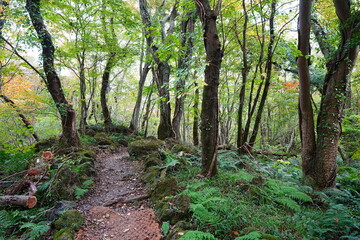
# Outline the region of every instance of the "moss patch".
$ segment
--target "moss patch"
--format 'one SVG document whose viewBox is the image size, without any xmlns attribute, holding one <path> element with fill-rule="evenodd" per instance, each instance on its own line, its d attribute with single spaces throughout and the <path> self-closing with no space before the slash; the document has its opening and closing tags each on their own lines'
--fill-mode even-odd
<svg viewBox="0 0 360 240">
<path fill-rule="evenodd" d="M 64 228 L 58 231 L 54 234 L 54 238 L 52 239 L 57 240 L 73 240 L 75 236 L 75 233 L 73 229 L 69 227 L 65 228 Z"/>
<path fill-rule="evenodd" d="M 161 180 L 158 181 L 153 184 L 151 193 L 151 197 L 153 201 L 162 200 L 164 197 L 174 195 L 177 193 L 178 189 L 177 181 L 176 178 L 172 177 L 173 178 L 168 178 Z"/>
<path fill-rule="evenodd" d="M 155 139 L 142 139 L 133 142 L 129 144 L 128 149 L 130 156 L 138 158 L 141 158 L 145 156 L 145 155 L 149 155 L 149 153 L 163 149 L 165 145 L 164 141 L 159 140 Z"/>
<path fill-rule="evenodd" d="M 78 211 L 74 209 L 72 209 L 67 211 L 57 219 L 54 223 L 55 230 L 56 229 L 70 228 L 73 229 L 74 231 L 78 231 L 85 222 L 85 217 Z"/>
</svg>

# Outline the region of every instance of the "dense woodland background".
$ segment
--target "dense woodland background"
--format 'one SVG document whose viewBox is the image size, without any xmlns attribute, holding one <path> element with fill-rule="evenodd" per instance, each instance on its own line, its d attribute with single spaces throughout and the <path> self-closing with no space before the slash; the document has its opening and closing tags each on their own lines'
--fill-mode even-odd
<svg viewBox="0 0 360 240">
<path fill-rule="evenodd" d="M 319 220 L 311 233 L 322 239 L 337 239 L 348 234 L 347 239 L 356 239 L 360 227 L 353 222 L 342 221 L 339 227 L 325 225 L 342 211 L 344 219 L 358 219 L 356 204 L 359 200 L 360 118 L 360 65 L 359 61 L 360 29 L 360 2 L 347 0 L 288 1 L 284 0 L 241 0 L 237 1 L 181 0 L 170 1 L 162 0 L 100 0 L 96 1 L 80 0 L 0 0 L 0 137 L 1 175 L 12 174 L 23 167 L 10 169 L 14 156 L 31 153 L 35 143 L 54 137 L 65 148 L 91 143 L 96 130 L 103 129 L 106 133 L 123 132 L 144 136 L 155 136 L 162 140 L 173 138 L 178 142 L 195 145 L 202 150 L 195 167 L 201 167 L 201 177 L 216 176 L 220 167 L 237 168 L 234 163 L 245 160 L 260 172 L 279 180 L 265 180 L 268 188 L 262 192 L 263 180 L 244 171 L 233 175 L 229 172 L 199 185 L 184 184 L 194 206 L 207 207 L 208 202 L 193 192 L 201 189 L 216 201 L 224 197 L 215 195 L 214 188 L 224 189 L 227 180 L 242 192 L 245 188 L 238 181 L 248 181 L 246 193 L 253 189 L 261 206 L 268 201 L 276 202 L 295 212 L 300 211 L 300 204 L 283 197 L 293 194 L 293 199 L 309 204 L 320 195 L 309 193 L 308 184 L 314 191 L 338 186 L 347 202 L 333 201 L 324 208 L 323 223 Z M 228 223 L 220 222 L 208 223 L 205 215 L 203 229 L 210 224 L 216 237 L 224 234 L 229 239 L 236 238 L 225 230 Z M 305 236 L 305 225 L 316 216 L 308 209 L 305 215 L 291 234 Z M 303 192 L 294 188 L 288 193 L 280 182 L 291 175 Z M 197 173 L 191 164 L 178 178 L 181 183 Z M 283 158 L 272 164 L 258 162 L 254 154 L 260 154 L 267 162 L 271 156 Z M 169 168 L 179 163 L 174 155 L 166 153 L 168 163 L 160 169 Z M 229 212 L 239 198 L 228 202 Z M 240 211 L 257 211 L 248 206 Z M 206 209 L 212 213 L 216 210 L 215 205 Z M 198 209 L 192 208 L 194 215 L 199 214 Z M 282 233 L 268 230 L 279 237 Z M 321 231 L 328 226 L 331 231 Z M 342 226 L 350 226 L 345 232 Z"/>
<path fill-rule="evenodd" d="M 207 128 L 205 122 L 200 123 L 200 112 L 204 111 L 203 122 L 209 106 L 215 120 L 211 125 L 218 125 L 219 139 L 203 146 L 235 146 L 245 152 L 254 150 L 300 152 L 299 113 L 304 112 L 303 105 L 298 105 L 299 93 L 299 72 L 295 60 L 306 58 L 311 80 L 301 91 L 307 92 L 307 107 L 312 107 L 314 117 L 302 117 L 317 119 L 321 114 L 332 110 L 321 110 L 321 99 L 325 99 L 329 72 L 337 72 L 330 65 L 337 66 L 346 56 L 335 58 L 351 47 L 358 48 L 359 37 L 358 2 L 353 2 L 346 10 L 330 1 L 315 1 L 308 19 L 310 44 L 305 42 L 302 46 L 311 46 L 306 54 L 298 43 L 298 26 L 305 26 L 299 15 L 299 1 L 238 1 L 234 2 L 180 1 L 104 1 L 69 0 L 65 1 L 41 1 L 41 14 L 39 1 L 27 1 L 27 11 L 24 1 L 2 1 L 1 24 L 1 121 L 1 148 L 6 149 L 20 149 L 30 145 L 36 140 L 58 136 L 63 129 L 74 128 L 61 111 L 76 111 L 76 128 L 83 134 L 89 124 L 121 125 L 128 126 L 134 131 L 146 135 L 154 135 L 160 138 L 175 137 L 184 142 L 191 142 L 196 145 L 200 144 L 199 132 Z M 359 115 L 359 69 L 358 64 L 342 75 L 342 79 L 346 79 L 339 93 L 334 93 L 342 96 L 340 105 L 327 103 L 339 109 L 331 114 L 339 117 L 322 116 L 330 124 L 344 118 L 345 125 L 325 128 L 318 124 L 318 132 L 333 132 L 337 135 L 333 149 L 336 149 L 341 130 L 345 133 L 342 142 L 344 159 L 358 158 L 359 150 L 350 143 L 348 131 L 357 131 Z M 203 96 L 202 91 L 214 87 L 204 76 L 204 68 L 213 66 L 204 48 L 203 34 L 212 18 L 217 20 L 216 32 L 218 67 L 221 71 L 208 73 L 218 79 L 218 103 L 211 102 L 216 92 Z M 49 78 L 48 71 L 53 71 L 52 78 L 61 83 L 57 93 L 49 93 L 54 86 Z M 306 142 L 312 142 L 315 135 L 302 130 Z M 343 38 L 346 31 L 353 33 L 348 39 Z M 204 142 L 218 137 L 203 137 Z M 344 21 L 341 11 L 347 11 Z M 46 66 L 49 59 L 55 63 Z M 214 154 L 213 150 L 207 149 L 210 155 Z M 352 26 L 345 29 L 351 20 Z M 307 156 L 305 146 L 303 156 Z M 41 36 L 50 36 L 47 40 Z"/>
</svg>

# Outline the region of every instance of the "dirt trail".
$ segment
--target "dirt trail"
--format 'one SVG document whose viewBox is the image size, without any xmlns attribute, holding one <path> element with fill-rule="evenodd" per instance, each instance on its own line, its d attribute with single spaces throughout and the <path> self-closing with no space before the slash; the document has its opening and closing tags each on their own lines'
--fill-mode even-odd
<svg viewBox="0 0 360 240">
<path fill-rule="evenodd" d="M 161 232 L 159 225 L 156 221 L 154 211 L 149 206 L 148 201 L 143 200 L 132 203 L 122 203 L 125 201 L 132 198 L 146 195 L 145 187 L 140 181 L 140 167 L 138 162 L 134 161 L 129 161 L 129 156 L 126 148 L 121 148 L 119 152 L 110 154 L 106 153 L 99 154 L 95 163 L 95 167 L 97 170 L 96 187 L 84 198 L 78 204 L 78 209 L 86 215 L 87 220 L 83 228 L 77 233 L 76 240 L 161 240 Z M 116 199 L 121 200 L 115 202 Z M 110 203 L 113 203 L 107 208 Z"/>
</svg>

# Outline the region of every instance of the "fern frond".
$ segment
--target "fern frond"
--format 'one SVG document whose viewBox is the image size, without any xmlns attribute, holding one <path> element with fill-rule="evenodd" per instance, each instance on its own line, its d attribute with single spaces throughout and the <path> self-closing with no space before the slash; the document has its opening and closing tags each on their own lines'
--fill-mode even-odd
<svg viewBox="0 0 360 240">
<path fill-rule="evenodd" d="M 200 204 L 191 204 L 190 207 L 191 211 L 193 212 L 195 217 L 197 218 L 202 222 L 208 223 L 208 224 L 212 225 L 220 221 L 220 218 L 207 210 L 204 205 Z"/>
<path fill-rule="evenodd" d="M 261 239 L 262 235 L 261 232 L 257 231 L 254 231 L 250 233 L 240 237 L 235 238 L 235 240 L 261 240 L 262 238 Z"/>
<path fill-rule="evenodd" d="M 301 209 L 299 204 L 290 198 L 286 197 L 277 197 L 273 200 L 279 203 L 296 212 L 301 210 L 299 209 Z"/>
<path fill-rule="evenodd" d="M 287 194 L 288 196 L 289 197 L 293 199 L 305 202 L 312 202 L 312 198 L 305 193 L 300 191 L 296 191 L 298 192 L 292 192 Z"/>
<path fill-rule="evenodd" d="M 199 231 L 190 231 L 185 234 L 185 235 L 178 239 L 181 240 L 218 240 L 217 238 L 212 235 L 212 234 Z"/>
</svg>

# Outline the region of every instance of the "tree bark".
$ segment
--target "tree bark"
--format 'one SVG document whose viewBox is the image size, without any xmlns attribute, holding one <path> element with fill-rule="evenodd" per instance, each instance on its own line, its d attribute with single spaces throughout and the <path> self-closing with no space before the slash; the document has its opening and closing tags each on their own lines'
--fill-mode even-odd
<svg viewBox="0 0 360 240">
<path fill-rule="evenodd" d="M 218 95 L 219 78 L 222 56 L 221 46 L 217 30 L 216 20 L 221 6 L 221 0 L 219 1 L 215 10 L 211 9 L 210 4 L 208 0 L 195 0 L 197 8 L 202 24 L 204 31 L 203 37 L 206 54 L 205 83 L 203 93 L 201 117 L 201 131 L 202 153 L 202 167 L 201 171 L 202 175 L 209 177 L 213 176 L 217 174 L 217 149 L 219 133 L 219 127 L 218 116 L 219 112 Z"/>
<path fill-rule="evenodd" d="M 42 17 L 40 10 L 40 0 L 26 0 L 26 8 L 30 16 L 33 25 L 36 31 L 42 47 L 42 52 L 43 66 L 46 77 L 46 84 L 47 88 L 51 95 L 55 103 L 57 108 L 60 115 L 62 126 L 62 135 L 60 140 L 64 146 L 79 146 L 80 143 L 76 128 L 76 114 L 70 102 L 66 98 L 63 91 L 60 79 L 55 69 L 54 64 L 54 52 L 55 50 L 50 33 L 47 30 Z"/>
</svg>

